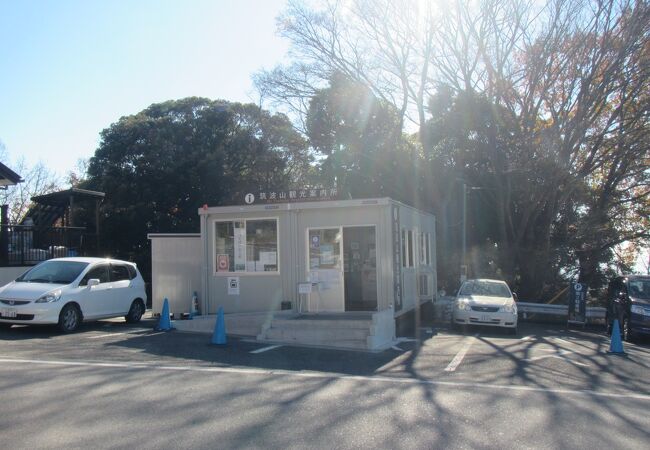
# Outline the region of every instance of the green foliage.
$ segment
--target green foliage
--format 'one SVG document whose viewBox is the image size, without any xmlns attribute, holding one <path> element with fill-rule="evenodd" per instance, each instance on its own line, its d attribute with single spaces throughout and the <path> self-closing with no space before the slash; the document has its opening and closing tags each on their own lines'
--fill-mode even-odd
<svg viewBox="0 0 650 450">
<path fill-rule="evenodd" d="M 149 257 L 147 233 L 162 232 L 199 232 L 198 208 L 205 204 L 213 206 L 227 204 L 242 197 L 247 188 L 285 188 L 303 176 L 310 161 L 305 142 L 284 115 L 272 115 L 254 105 L 214 101 L 202 98 L 186 98 L 152 105 L 138 114 L 122 118 L 101 133 L 101 142 L 88 166 L 88 177 L 82 187 L 105 192 L 106 198 L 102 207 L 101 229 L 103 248 L 111 249 L 115 256 L 131 257 L 146 265 Z"/>
<path fill-rule="evenodd" d="M 336 72 L 331 78 L 329 87 L 321 90 L 311 98 L 306 121 L 307 133 L 312 147 L 323 156 L 320 165 L 319 181 L 329 185 L 336 183 L 340 190 L 348 193 L 354 198 L 388 196 L 402 200 L 412 198 L 412 192 L 408 190 L 409 183 L 405 182 L 407 173 L 413 166 L 415 155 L 413 149 L 403 137 L 398 113 L 393 106 L 376 98 L 368 87 Z"/>
</svg>

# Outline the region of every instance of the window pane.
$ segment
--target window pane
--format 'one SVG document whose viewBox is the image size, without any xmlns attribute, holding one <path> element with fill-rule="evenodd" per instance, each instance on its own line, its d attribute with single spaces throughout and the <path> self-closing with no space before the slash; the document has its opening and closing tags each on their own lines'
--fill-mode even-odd
<svg viewBox="0 0 650 450">
<path fill-rule="evenodd" d="M 408 232 L 408 246 L 409 252 L 408 257 L 409 255 L 408 262 L 408 267 L 413 267 L 414 265 L 414 258 L 413 256 L 414 252 L 413 237 L 413 233 L 410 229 Z"/>
<path fill-rule="evenodd" d="M 309 231 L 309 240 L 310 246 L 309 250 L 310 270 L 319 269 L 340 269 L 341 259 L 341 236 L 338 229 L 317 229 Z"/>
<path fill-rule="evenodd" d="M 87 285 L 87 281 L 90 279 L 99 279 L 99 283 L 106 283 L 110 281 L 109 274 L 109 265 L 102 265 L 91 269 L 84 277 L 80 284 L 81 285 Z"/>
<path fill-rule="evenodd" d="M 246 222 L 246 272 L 261 272 L 278 271 L 277 239 L 277 220 L 252 220 Z"/>
<path fill-rule="evenodd" d="M 117 281 L 128 280 L 130 279 L 128 270 L 126 266 L 120 265 L 111 265 L 111 281 Z"/>
<path fill-rule="evenodd" d="M 422 236 L 422 250 L 423 254 L 421 257 L 421 259 L 425 265 L 430 265 L 429 243 L 429 233 L 423 233 Z"/>
<path fill-rule="evenodd" d="M 425 239 L 425 234 L 423 233 L 419 233 L 417 234 L 418 238 L 419 258 L 421 264 L 426 264 L 426 260 Z"/>
<path fill-rule="evenodd" d="M 54 283 L 67 284 L 75 280 L 88 265 L 87 263 L 70 261 L 55 261 L 51 260 L 43 262 L 29 270 L 29 271 L 17 278 L 17 281 L 29 282 L 35 280 L 43 280 Z"/>
<path fill-rule="evenodd" d="M 215 238 L 216 272 L 266 272 L 278 270 L 277 239 L 277 220 L 273 219 L 266 220 L 252 220 L 246 221 L 242 220 L 229 222 L 215 222 Z"/>
<path fill-rule="evenodd" d="M 234 272 L 234 226 L 233 222 L 217 222 L 215 225 L 215 245 L 217 272 Z"/>
</svg>

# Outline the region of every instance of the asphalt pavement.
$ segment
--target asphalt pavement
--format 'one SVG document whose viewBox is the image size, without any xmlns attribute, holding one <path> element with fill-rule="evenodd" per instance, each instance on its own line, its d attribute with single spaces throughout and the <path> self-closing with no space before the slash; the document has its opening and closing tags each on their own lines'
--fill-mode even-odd
<svg viewBox="0 0 650 450">
<path fill-rule="evenodd" d="M 626 356 L 608 355 L 609 339 L 601 330 L 574 330 L 555 325 L 521 324 L 518 337 L 487 329 L 468 329 L 464 334 L 435 325 L 419 328 L 418 339 L 402 339 L 390 350 L 374 353 L 264 344 L 230 337 L 226 346 L 210 345 L 210 335 L 154 331 L 151 319 L 133 326 L 114 320 L 85 324 L 78 333 L 65 336 L 52 327 L 17 327 L 0 331 L 0 389 L 3 394 L 0 434 L 4 448 L 541 448 L 646 448 L 650 437 L 648 373 L 650 354 L 649 343 L 625 344 Z"/>
</svg>

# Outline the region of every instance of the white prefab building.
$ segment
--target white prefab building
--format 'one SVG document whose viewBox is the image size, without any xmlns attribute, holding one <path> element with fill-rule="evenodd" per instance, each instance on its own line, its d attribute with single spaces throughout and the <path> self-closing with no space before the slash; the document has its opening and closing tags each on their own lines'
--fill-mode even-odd
<svg viewBox="0 0 650 450">
<path fill-rule="evenodd" d="M 174 315 L 190 312 L 192 292 L 197 292 L 202 314 L 214 315 L 221 306 L 229 322 L 237 329 L 235 317 L 242 319 L 249 331 L 239 334 L 252 334 L 261 340 L 371 349 L 379 349 L 390 345 L 395 336 L 396 320 L 415 312 L 423 302 L 432 302 L 436 290 L 435 220 L 433 216 L 388 198 L 255 204 L 241 206 L 205 207 L 199 210 L 201 229 L 199 235 L 152 235 L 153 312 L 161 312 L 163 297 L 169 298 Z"/>
</svg>

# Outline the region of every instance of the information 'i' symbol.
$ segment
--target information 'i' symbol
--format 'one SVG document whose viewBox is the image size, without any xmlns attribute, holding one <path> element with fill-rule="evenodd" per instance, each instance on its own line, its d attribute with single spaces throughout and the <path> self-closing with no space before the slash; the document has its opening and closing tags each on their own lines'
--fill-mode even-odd
<svg viewBox="0 0 650 450">
<path fill-rule="evenodd" d="M 249 193 L 245 195 L 245 201 L 247 204 L 251 204 L 254 202 L 255 198 L 255 196 L 251 193 Z"/>
</svg>

